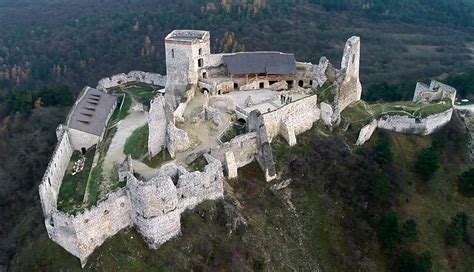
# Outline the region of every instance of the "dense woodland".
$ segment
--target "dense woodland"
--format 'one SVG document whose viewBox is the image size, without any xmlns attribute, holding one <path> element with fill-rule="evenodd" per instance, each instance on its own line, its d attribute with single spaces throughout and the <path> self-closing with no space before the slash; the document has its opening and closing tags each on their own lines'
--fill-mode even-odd
<svg viewBox="0 0 474 272">
<path fill-rule="evenodd" d="M 247 50 L 275 50 L 294 53 L 298 60 L 317 63 L 322 55 L 326 56 L 338 67 L 344 43 L 351 35 L 358 35 L 362 38 L 361 76 L 364 87 L 364 98 L 369 101 L 390 101 L 411 99 L 416 80 L 428 81 L 432 77 L 440 77 L 447 83 L 456 87 L 462 97 L 474 99 L 474 74 L 472 70 L 474 49 L 474 0 L 297 0 L 254 1 L 156 0 L 0 0 L 0 79 L 0 215 L 0 269 L 7 266 L 24 243 L 32 227 L 42 230 L 42 216 L 38 199 L 37 188 L 55 143 L 55 127 L 64 120 L 68 109 L 83 86 L 94 85 L 102 77 L 135 69 L 165 73 L 163 38 L 172 30 L 179 28 L 205 29 L 211 31 L 213 52 L 229 52 Z M 335 185 L 334 190 L 345 190 Z"/>
</svg>

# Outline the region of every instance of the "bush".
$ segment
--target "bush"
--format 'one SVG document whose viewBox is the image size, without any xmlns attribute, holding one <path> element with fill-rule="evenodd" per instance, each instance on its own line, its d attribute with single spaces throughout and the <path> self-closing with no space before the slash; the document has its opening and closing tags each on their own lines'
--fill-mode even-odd
<svg viewBox="0 0 474 272">
<path fill-rule="evenodd" d="M 402 227 L 402 234 L 405 239 L 410 242 L 417 242 L 418 240 L 418 233 L 416 221 L 414 219 L 410 219 L 410 220 L 405 221 Z"/>
<path fill-rule="evenodd" d="M 458 179 L 458 187 L 462 194 L 468 197 L 474 197 L 474 168 L 471 168 L 471 169 L 461 174 Z"/>
<path fill-rule="evenodd" d="M 384 135 L 382 133 L 380 139 L 375 147 L 375 154 L 376 152 L 375 161 L 376 161 L 380 164 L 387 164 L 393 161 L 393 153 L 391 149 L 391 144 L 390 140 L 387 135 Z"/>
<path fill-rule="evenodd" d="M 430 180 L 434 175 L 439 168 L 440 167 L 439 156 L 439 155 L 436 149 L 432 147 L 431 147 L 422 151 L 418 157 L 415 166 L 416 171 L 423 180 L 426 181 Z"/>
<path fill-rule="evenodd" d="M 399 271 L 402 272 L 424 272 L 431 271 L 432 269 L 432 257 L 430 252 L 428 251 L 427 251 L 420 255 L 422 256 L 418 256 L 414 253 L 410 251 L 405 251 L 402 255 L 401 257 Z"/>
<path fill-rule="evenodd" d="M 464 213 L 458 213 L 456 216 L 452 217 L 451 222 L 448 228 L 447 233 L 447 241 L 449 245 L 454 246 L 456 247 L 460 245 L 463 240 L 467 239 L 468 232 L 467 232 L 469 221 L 467 214 L 463 212 Z"/>
<path fill-rule="evenodd" d="M 389 251 L 392 251 L 396 246 L 400 240 L 399 220 L 398 216 L 395 212 L 391 212 L 381 220 L 379 231 L 379 238 L 382 243 L 384 248 Z"/>
<path fill-rule="evenodd" d="M 372 178 L 371 187 L 371 193 L 374 198 L 379 202 L 385 202 L 388 200 L 390 193 L 390 184 L 388 178 L 388 177 L 385 173 L 381 173 L 376 175 Z"/>
</svg>

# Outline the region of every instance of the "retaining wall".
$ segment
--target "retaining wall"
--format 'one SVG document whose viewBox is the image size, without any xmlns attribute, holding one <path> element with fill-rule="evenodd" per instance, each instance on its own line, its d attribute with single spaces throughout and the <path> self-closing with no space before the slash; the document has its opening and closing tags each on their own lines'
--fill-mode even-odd
<svg viewBox="0 0 474 272">
<path fill-rule="evenodd" d="M 427 135 L 432 133 L 446 124 L 451 120 L 453 109 L 448 110 L 440 113 L 430 115 L 424 118 L 415 118 L 407 116 L 403 116 L 395 115 L 391 116 L 387 115 L 382 117 L 378 122 L 378 127 L 384 129 L 402 133 L 410 134 L 414 134 Z"/>
<path fill-rule="evenodd" d="M 167 81 L 166 76 L 154 73 L 150 73 L 141 71 L 131 71 L 127 74 L 123 73 L 103 78 L 98 82 L 96 89 L 100 90 L 104 90 L 115 87 L 125 84 L 135 82 L 143 83 L 160 86 L 166 86 Z"/>
</svg>

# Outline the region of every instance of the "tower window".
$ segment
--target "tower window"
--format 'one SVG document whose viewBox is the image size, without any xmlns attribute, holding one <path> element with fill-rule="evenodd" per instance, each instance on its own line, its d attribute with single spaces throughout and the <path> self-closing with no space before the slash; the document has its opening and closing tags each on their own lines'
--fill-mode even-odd
<svg viewBox="0 0 474 272">
<path fill-rule="evenodd" d="M 203 59 L 201 58 L 199 59 L 198 60 L 198 67 L 203 67 Z"/>
<path fill-rule="evenodd" d="M 175 56 L 175 54 L 174 49 L 171 49 L 172 57 L 173 59 Z"/>
<path fill-rule="evenodd" d="M 202 48 L 199 48 L 198 53 L 199 51 L 199 55 L 202 55 Z"/>
</svg>

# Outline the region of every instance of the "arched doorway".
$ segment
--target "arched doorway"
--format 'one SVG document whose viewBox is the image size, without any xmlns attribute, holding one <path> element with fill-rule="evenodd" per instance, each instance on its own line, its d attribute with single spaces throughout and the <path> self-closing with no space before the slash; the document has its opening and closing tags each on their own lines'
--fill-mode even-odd
<svg viewBox="0 0 474 272">
<path fill-rule="evenodd" d="M 304 84 L 303 80 L 299 80 L 298 82 L 298 86 L 301 87 L 305 86 L 304 85 Z"/>
<path fill-rule="evenodd" d="M 81 150 L 82 155 L 85 155 L 87 151 L 85 147 L 82 147 Z"/>
<path fill-rule="evenodd" d="M 202 77 L 204 78 L 202 79 L 207 79 L 207 72 L 203 72 Z"/>
</svg>

